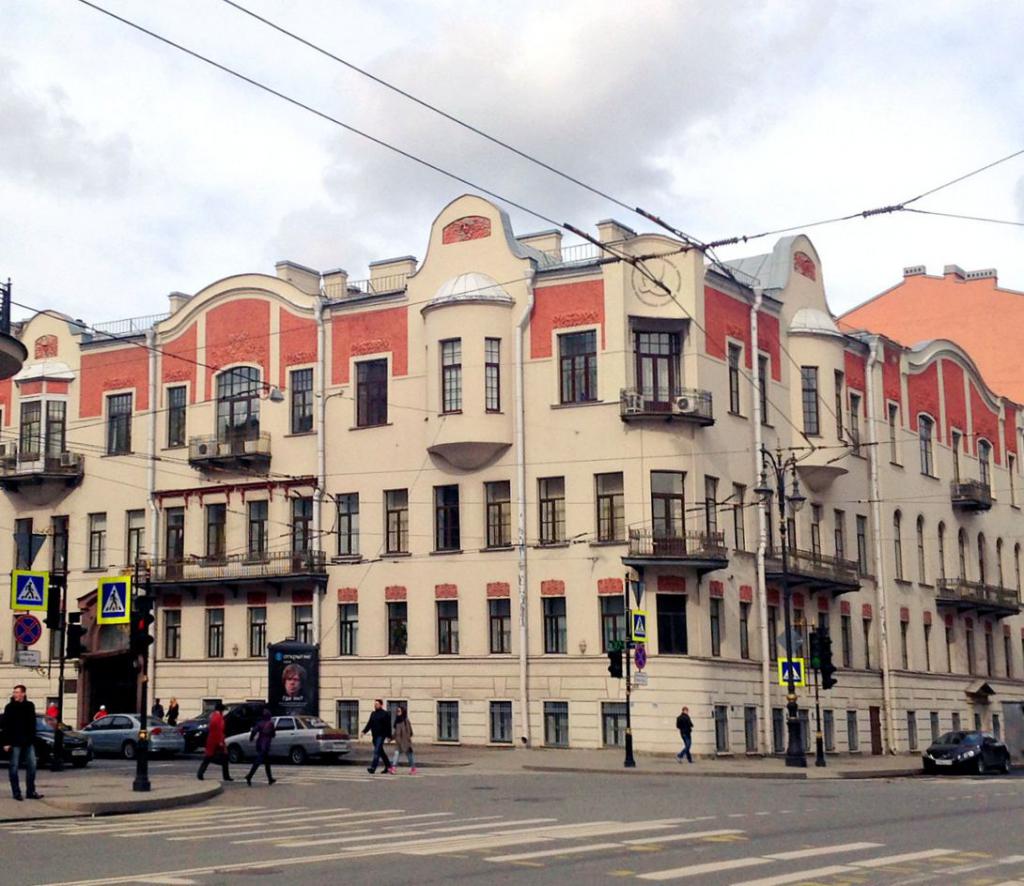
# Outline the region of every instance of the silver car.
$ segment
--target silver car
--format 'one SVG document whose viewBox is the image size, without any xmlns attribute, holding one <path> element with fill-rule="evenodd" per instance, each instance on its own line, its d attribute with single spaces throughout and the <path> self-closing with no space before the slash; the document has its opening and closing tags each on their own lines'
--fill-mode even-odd
<svg viewBox="0 0 1024 886">
<path fill-rule="evenodd" d="M 350 737 L 348 733 L 334 727 L 317 717 L 300 715 L 296 716 L 278 716 L 273 718 L 276 731 L 271 747 L 271 758 L 288 758 L 292 763 L 301 764 L 311 758 L 338 758 L 350 752 Z M 226 742 L 230 762 L 237 763 L 256 757 L 255 740 L 250 740 L 250 732 L 229 737 Z"/>
<path fill-rule="evenodd" d="M 115 754 L 131 760 L 136 757 L 140 720 L 137 714 L 110 714 L 90 723 L 81 731 L 91 740 L 94 754 Z M 155 754 L 171 755 L 184 753 L 185 743 L 181 728 L 177 726 L 171 726 L 161 720 L 147 718 L 150 753 Z"/>
</svg>

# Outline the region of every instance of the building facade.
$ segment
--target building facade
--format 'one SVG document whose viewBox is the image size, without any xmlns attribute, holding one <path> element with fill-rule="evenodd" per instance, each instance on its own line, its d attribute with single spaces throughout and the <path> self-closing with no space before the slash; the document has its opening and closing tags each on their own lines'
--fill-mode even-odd
<svg viewBox="0 0 1024 886">
<path fill-rule="evenodd" d="M 1024 699 L 1024 619 L 1020 614 L 1020 444 L 1019 405 L 991 392 L 969 355 L 950 340 L 909 348 L 869 331 L 839 332 L 827 308 L 820 260 L 807 237 L 785 238 L 768 254 L 719 266 L 661 235 L 639 235 L 612 220 L 597 224 L 602 249 L 563 246 L 556 231 L 515 237 L 505 214 L 480 198 L 463 196 L 436 217 L 423 262 L 407 257 L 374 263 L 368 281 L 280 262 L 276 274 L 227 277 L 190 296 L 172 293 L 170 314 L 98 327 L 42 312 L 20 328 L 31 356 L 13 381 L 0 383 L 2 523 L 21 535 L 46 534 L 34 566 L 67 572 L 70 601 L 84 612 L 88 651 L 70 672 L 69 721 L 84 721 L 96 706 L 132 707 L 135 681 L 123 628 L 94 624 L 97 577 L 136 570 L 157 596 L 156 642 L 150 666 L 150 696 L 177 697 L 186 716 L 214 703 L 267 697 L 267 644 L 291 637 L 320 645 L 319 709 L 323 717 L 354 729 L 378 697 L 406 701 L 422 741 L 587 747 L 621 743 L 625 716 L 623 685 L 608 676 L 606 649 L 626 631 L 626 581 L 641 578 L 649 624 L 647 683 L 633 692 L 633 730 L 638 749 L 673 750 L 677 709 L 691 707 L 698 752 L 736 754 L 784 751 L 784 690 L 777 683 L 786 577 L 798 631 L 826 623 L 831 631 L 840 684 L 823 696 L 825 745 L 838 753 L 914 749 L 956 724 L 1004 730 Z M 796 479 L 807 502 L 783 523 L 759 498 L 762 447 L 796 457 Z M 0 668 L 39 697 L 55 694 L 55 674 L 16 667 L 13 633 L 0 631 Z M 782 531 L 789 542 L 789 571 L 781 574 Z M 813 735 L 813 710 L 802 697 L 806 734 Z M 0 551 L 15 569 L 24 546 Z"/>
</svg>

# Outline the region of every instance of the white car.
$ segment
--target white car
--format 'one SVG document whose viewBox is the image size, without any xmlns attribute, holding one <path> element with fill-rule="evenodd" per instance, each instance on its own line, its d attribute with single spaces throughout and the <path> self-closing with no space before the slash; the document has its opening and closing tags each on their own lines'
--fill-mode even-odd
<svg viewBox="0 0 1024 886">
<path fill-rule="evenodd" d="M 350 752 L 350 737 L 348 733 L 334 727 L 317 717 L 302 715 L 273 716 L 276 732 L 271 747 L 270 755 L 272 759 L 285 758 L 296 764 L 301 764 L 311 758 L 339 758 Z M 250 739 L 251 731 L 229 737 L 226 742 L 229 759 L 233 764 L 256 758 L 255 739 Z"/>
</svg>

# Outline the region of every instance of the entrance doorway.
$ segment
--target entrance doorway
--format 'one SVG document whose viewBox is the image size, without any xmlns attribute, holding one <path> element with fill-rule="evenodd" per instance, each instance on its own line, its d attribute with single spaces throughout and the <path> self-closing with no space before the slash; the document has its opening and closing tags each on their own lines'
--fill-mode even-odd
<svg viewBox="0 0 1024 886">
<path fill-rule="evenodd" d="M 871 750 L 872 755 L 879 755 L 883 754 L 881 727 L 881 723 L 880 708 L 876 706 L 870 706 L 869 711 Z"/>
<path fill-rule="evenodd" d="M 79 725 L 83 725 L 91 720 L 102 704 L 110 713 L 133 713 L 138 711 L 138 692 L 137 675 L 131 654 L 124 652 L 113 653 L 101 653 L 83 656 L 81 662 Z"/>
</svg>

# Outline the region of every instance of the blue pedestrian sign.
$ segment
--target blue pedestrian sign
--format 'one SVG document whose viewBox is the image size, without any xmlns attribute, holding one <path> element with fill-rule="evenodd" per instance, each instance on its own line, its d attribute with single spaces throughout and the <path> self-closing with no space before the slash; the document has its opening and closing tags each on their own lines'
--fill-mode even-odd
<svg viewBox="0 0 1024 886">
<path fill-rule="evenodd" d="M 27 611 L 32 610 L 46 610 L 47 606 L 49 586 L 49 573 L 44 571 L 16 570 L 12 572 L 11 597 L 11 610 Z"/>
<path fill-rule="evenodd" d="M 130 622 L 131 578 L 126 576 L 101 578 L 98 583 L 98 600 L 96 621 L 101 624 L 121 624 Z"/>
<path fill-rule="evenodd" d="M 780 659 L 778 663 L 778 668 L 779 684 L 783 686 L 788 686 L 791 675 L 795 686 L 801 687 L 806 686 L 806 676 L 805 659 L 801 658 L 795 658 L 793 659 Z"/>
<path fill-rule="evenodd" d="M 630 637 L 633 642 L 646 643 L 647 639 L 646 622 L 647 616 L 647 612 L 643 610 L 630 610 L 631 633 Z"/>
</svg>

